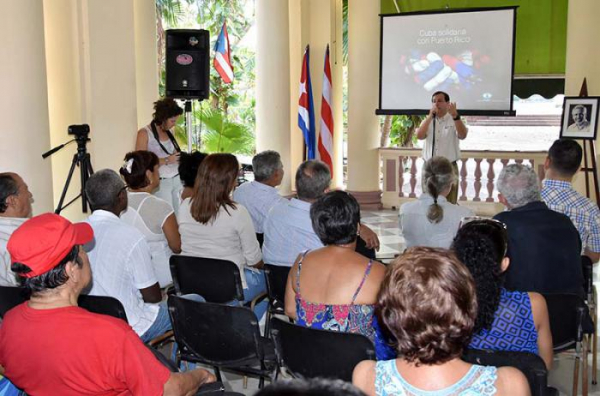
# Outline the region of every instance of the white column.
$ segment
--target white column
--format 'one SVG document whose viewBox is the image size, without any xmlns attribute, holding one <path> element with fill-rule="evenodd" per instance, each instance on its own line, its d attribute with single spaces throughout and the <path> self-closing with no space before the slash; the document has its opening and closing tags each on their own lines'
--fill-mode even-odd
<svg viewBox="0 0 600 396">
<path fill-rule="evenodd" d="M 159 91 L 158 93 L 159 76 L 158 71 L 157 26 L 156 6 L 155 1 L 141 0 L 134 0 L 135 47 L 136 65 L 137 111 L 137 122 L 139 126 L 145 125 L 151 120 L 153 111 L 152 103 L 158 99 Z"/>
<path fill-rule="evenodd" d="M 349 0 L 348 42 L 349 40 L 348 91 L 348 191 L 354 194 L 364 208 L 381 208 L 381 193 L 379 183 L 379 123 L 375 111 L 378 105 L 379 69 L 379 46 L 380 24 L 378 15 L 380 11 L 380 2 L 369 0 Z"/>
<path fill-rule="evenodd" d="M 595 0 L 578 0 L 569 2 L 568 7 L 566 64 L 565 77 L 565 96 L 578 96 L 583 80 L 587 79 L 588 96 L 600 96 L 600 53 L 597 41 L 591 38 L 597 30 L 598 22 L 600 18 L 600 3 Z M 585 178 L 584 173 L 580 172 L 574 181 L 574 186 L 580 193 L 585 194 Z M 595 200 L 593 184 L 590 184 L 590 193 Z M 600 153 L 600 147 L 596 141 L 596 152 Z M 600 166 L 598 156 L 595 163 Z M 590 181 L 593 179 L 590 173 Z"/>
<path fill-rule="evenodd" d="M 288 0 L 256 0 L 256 7 L 257 47 L 256 56 L 256 138 L 257 152 L 269 149 L 274 150 L 280 153 L 286 174 L 280 187 L 280 193 L 284 195 L 291 193 L 291 178 L 296 170 L 291 168 L 290 155 L 290 99 L 289 21 Z"/>
<path fill-rule="evenodd" d="M 45 62 L 43 4 L 38 0 L 2 0 L 3 21 L 0 25 L 0 34 L 3 38 L 0 44 L 3 57 L 0 67 L 0 105 L 5 126 L 2 132 L 2 143 L 0 147 L 0 172 L 10 171 L 18 173 L 28 185 L 34 197 L 33 211 L 35 215 L 53 210 L 51 161 L 41 159 L 41 154 L 50 149 L 46 69 Z"/>
</svg>

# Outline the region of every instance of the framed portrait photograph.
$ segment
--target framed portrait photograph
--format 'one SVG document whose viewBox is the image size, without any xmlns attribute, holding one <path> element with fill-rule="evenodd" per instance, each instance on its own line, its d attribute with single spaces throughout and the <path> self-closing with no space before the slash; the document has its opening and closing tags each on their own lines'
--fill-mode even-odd
<svg viewBox="0 0 600 396">
<path fill-rule="evenodd" d="M 560 138 L 582 139 L 595 140 L 598 126 L 598 118 L 600 97 L 565 97 L 564 100 L 561 127 Z"/>
</svg>

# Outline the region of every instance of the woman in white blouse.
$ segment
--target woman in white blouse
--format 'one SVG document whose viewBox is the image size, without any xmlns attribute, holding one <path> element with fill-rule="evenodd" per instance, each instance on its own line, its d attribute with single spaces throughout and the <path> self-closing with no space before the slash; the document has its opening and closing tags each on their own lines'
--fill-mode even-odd
<svg viewBox="0 0 600 396">
<path fill-rule="evenodd" d="M 417 200 L 403 204 L 400 209 L 400 223 L 406 247 L 419 246 L 449 248 L 458 229 L 462 218 L 475 215 L 471 209 L 453 204 L 447 201 L 446 197 L 449 193 L 453 184 L 457 182 L 452 165 L 449 160 L 443 157 L 436 156 L 427 161 L 423 166 L 422 177 L 423 194 Z"/>
<path fill-rule="evenodd" d="M 169 286 L 172 282 L 169 264 L 169 260 L 172 254 L 181 252 L 181 241 L 173 207 L 167 202 L 151 194 L 160 184 L 159 167 L 159 160 L 155 153 L 147 151 L 137 151 L 126 154 L 125 163 L 120 170 L 120 172 L 128 186 L 128 209 L 122 213 L 121 219 L 137 228 L 145 236 L 150 248 L 154 270 L 161 288 Z"/>
<path fill-rule="evenodd" d="M 256 296 L 266 290 L 261 252 L 250 215 L 244 206 L 235 203 L 231 198 L 231 194 L 237 184 L 239 165 L 236 157 L 230 154 L 211 154 L 203 160 L 199 168 L 191 197 L 182 201 L 178 212 L 179 228 L 182 244 L 182 254 L 187 255 L 228 260 L 234 262 L 240 269 L 244 294 L 244 301 L 250 301 Z M 260 303 L 254 310 L 259 319 L 266 311 L 266 304 Z"/>
</svg>

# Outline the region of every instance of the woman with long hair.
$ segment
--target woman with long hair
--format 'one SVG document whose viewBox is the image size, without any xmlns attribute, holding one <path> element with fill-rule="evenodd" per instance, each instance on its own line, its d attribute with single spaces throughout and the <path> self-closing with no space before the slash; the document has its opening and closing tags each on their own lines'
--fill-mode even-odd
<svg viewBox="0 0 600 396">
<path fill-rule="evenodd" d="M 128 187 L 128 209 L 122 213 L 121 219 L 137 228 L 145 237 L 150 249 L 153 265 L 160 287 L 164 288 L 172 284 L 172 279 L 169 264 L 169 260 L 172 254 L 181 252 L 181 241 L 178 226 L 173 207 L 167 202 L 151 194 L 160 184 L 159 169 L 159 160 L 155 153 L 147 151 L 135 151 L 126 154 L 124 165 L 120 168 L 120 172 Z"/>
<path fill-rule="evenodd" d="M 474 282 L 467 269 L 452 252 L 446 249 L 417 247 L 409 249 L 388 267 L 378 297 L 378 304 L 381 319 L 396 339 L 398 359 L 383 361 L 363 361 L 356 366 L 353 375 L 353 383 L 370 396 L 423 395 L 504 395 L 517 396 L 530 394 L 528 382 L 520 371 L 511 367 L 487 367 L 465 363 L 460 357 L 472 334 L 477 314 L 477 305 Z"/>
<path fill-rule="evenodd" d="M 478 313 L 475 323 L 474 335 L 469 348 L 482 349 L 531 352 L 540 355 L 550 370 L 553 358 L 552 337 L 550 330 L 547 306 L 544 297 L 537 293 L 529 292 L 509 291 L 503 288 L 503 275 L 510 263 L 510 259 L 506 256 L 508 240 L 507 231 L 504 224 L 492 219 L 478 219 L 465 224 L 459 229 L 452 246 L 458 257 L 468 268 L 475 281 L 478 306 Z"/>
<path fill-rule="evenodd" d="M 244 301 L 251 301 L 255 296 L 267 290 L 262 267 L 262 254 L 256 236 L 251 218 L 246 208 L 234 202 L 231 197 L 232 192 L 236 186 L 239 167 L 236 157 L 231 154 L 211 154 L 204 159 L 199 168 L 191 197 L 182 202 L 178 213 L 179 227 L 182 243 L 182 254 L 187 255 L 228 260 L 234 262 L 240 269 L 244 290 Z M 257 305 L 255 312 L 260 319 L 266 308 L 266 302 Z"/>
<path fill-rule="evenodd" d="M 400 209 L 400 222 L 406 247 L 420 246 L 448 248 L 449 247 L 463 217 L 473 216 L 474 212 L 470 209 L 453 204 L 447 201 L 446 197 L 450 193 L 452 186 L 457 182 L 451 162 L 443 157 L 438 156 L 430 159 L 424 164 L 422 172 L 422 180 L 423 192 L 417 201 L 409 202 L 402 205 Z"/>
<path fill-rule="evenodd" d="M 159 170 L 161 181 L 160 185 L 154 193 L 160 198 L 166 201 L 172 205 L 176 212 L 179 206 L 180 194 L 182 187 L 181 182 L 178 176 L 178 169 L 179 157 L 181 150 L 177 142 L 174 137 L 172 130 L 176 124 L 180 115 L 183 113 L 183 109 L 171 98 L 164 98 L 154 102 L 154 111 L 152 121 L 138 131 L 136 141 L 135 150 L 141 150 L 150 151 L 157 155 L 159 159 Z"/>
</svg>

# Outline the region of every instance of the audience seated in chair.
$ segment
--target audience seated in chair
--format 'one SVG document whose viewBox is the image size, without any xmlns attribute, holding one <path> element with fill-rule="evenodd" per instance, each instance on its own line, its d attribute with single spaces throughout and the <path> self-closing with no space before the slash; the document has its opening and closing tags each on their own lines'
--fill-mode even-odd
<svg viewBox="0 0 600 396">
<path fill-rule="evenodd" d="M 181 201 L 192 196 L 194 185 L 199 167 L 203 160 L 206 158 L 207 154 L 195 151 L 191 153 L 181 152 L 180 154 L 178 171 L 183 187 L 181 194 Z"/>
<path fill-rule="evenodd" d="M 169 259 L 173 253 L 177 254 L 181 252 L 181 243 L 178 226 L 173 207 L 168 202 L 151 194 L 160 185 L 159 160 L 155 153 L 148 151 L 135 151 L 125 155 L 125 164 L 121 167 L 120 172 L 128 186 L 128 206 L 121 216 L 123 221 L 137 228 L 146 238 L 151 254 L 153 267 L 161 289 L 173 284 L 169 266 Z"/>
<path fill-rule="evenodd" d="M 452 246 L 457 256 L 469 270 L 475 281 L 478 306 L 478 313 L 475 323 L 474 335 L 468 348 L 504 351 L 529 352 L 541 355 L 549 371 L 552 364 L 553 353 L 548 311 L 544 297 L 537 293 L 529 292 L 509 291 L 503 288 L 503 275 L 511 261 L 506 255 L 508 236 L 504 224 L 494 220 L 479 219 L 467 223 L 459 229 Z"/>
<path fill-rule="evenodd" d="M 581 260 L 581 241 L 577 230 L 567 215 L 552 210 L 541 200 L 539 179 L 531 167 L 520 164 L 510 164 L 503 169 L 497 180 L 497 188 L 499 192 L 499 200 L 510 210 L 497 214 L 494 218 L 506 224 L 509 238 L 507 255 L 510 259 L 511 265 L 505 273 L 505 286 L 508 290 L 529 291 L 544 293 L 572 293 L 584 297 L 583 278 Z"/>
<path fill-rule="evenodd" d="M 600 261 L 600 210 L 597 205 L 587 198 L 583 196 L 572 187 L 572 179 L 579 171 L 582 159 L 582 148 L 575 140 L 567 139 L 559 139 L 554 142 L 550 148 L 544 165 L 545 171 L 545 178 L 541 192 L 541 196 L 549 208 L 569 216 L 579 233 L 583 248 L 583 254 L 589 257 L 594 263 Z"/>
<path fill-rule="evenodd" d="M 449 248 L 456 233 L 462 218 L 475 215 L 471 209 L 450 203 L 446 199 L 457 179 L 454 173 L 452 164 L 447 158 L 437 156 L 432 158 L 425 162 L 422 173 L 422 182 L 423 192 L 417 201 L 404 203 L 400 208 L 400 220 L 403 236 L 407 247 L 421 246 Z"/>
<path fill-rule="evenodd" d="M 143 234 L 118 217 L 128 206 L 126 187 L 120 177 L 112 170 L 105 169 L 94 173 L 89 179 L 86 186 L 86 194 L 93 212 L 87 220 L 94 230 L 95 239 L 85 246 L 89 255 L 94 280 L 89 294 L 115 297 L 123 304 L 130 324 L 143 341 L 147 342 L 171 329 L 166 301 L 161 303 L 162 297 L 160 287 L 153 268 L 150 250 Z"/>
<path fill-rule="evenodd" d="M 276 187 L 280 185 L 284 175 L 283 163 L 282 165 L 280 154 L 275 151 L 267 150 L 255 155 L 252 160 L 252 164 L 254 175 L 254 181 L 248 183 L 244 183 L 235 189 L 233 196 L 234 201 L 243 205 L 248 211 L 252 219 L 255 230 L 257 234 L 264 234 L 263 226 L 265 219 L 270 209 L 281 200 L 285 200 L 279 194 Z"/>
<path fill-rule="evenodd" d="M 260 294 L 266 292 L 265 278 L 262 269 L 262 256 L 250 215 L 245 207 L 232 201 L 231 194 L 236 185 L 239 166 L 236 157 L 230 154 L 211 154 L 201 163 L 197 176 L 192 197 L 184 200 L 180 206 L 178 217 L 182 242 L 182 255 L 221 259 L 232 261 L 240 268 L 245 302 L 251 301 Z M 255 312 L 259 318 L 265 313 L 267 306 L 266 300 L 255 307 Z"/>
<path fill-rule="evenodd" d="M 8 245 L 14 271 L 23 278 L 24 285 L 31 293 L 31 299 L 6 313 L 0 332 L 0 371 L 17 386 L 30 395 L 183 395 L 193 394 L 201 384 L 215 381 L 214 375 L 202 369 L 181 373 L 172 373 L 158 361 L 126 322 L 120 319 L 92 313 L 77 306 L 78 296 L 91 281 L 92 275 L 88 258 L 81 245 L 93 240 L 93 231 L 88 223 L 73 224 L 56 214 L 44 214 L 27 221 L 11 236 Z"/>
<path fill-rule="evenodd" d="M 313 229 L 309 213 L 312 203 L 329 191 L 331 176 L 329 168 L 325 163 L 316 160 L 302 162 L 297 171 L 295 177 L 297 192 L 297 197 L 290 200 L 281 200 L 270 210 L 264 224 L 264 241 L 263 250 L 265 263 L 291 267 L 294 263 L 299 254 L 307 250 L 321 248 L 323 244 Z M 364 244 L 359 239 L 357 246 L 362 245 L 371 250 L 363 253 L 371 258 L 374 258 L 374 249 L 379 250 L 379 240 L 376 234 L 366 226 L 360 224 L 360 236 Z"/>
<path fill-rule="evenodd" d="M 17 286 L 18 282 L 10 267 L 11 265 L 10 255 L 6 249 L 7 242 L 12 233 L 25 221 L 32 216 L 32 205 L 33 199 L 27 185 L 18 174 L 10 173 L 0 173 L 0 286 Z"/>
<path fill-rule="evenodd" d="M 388 267 L 379 295 L 380 316 L 397 341 L 398 359 L 377 362 L 363 361 L 356 366 L 352 382 L 368 395 L 387 395 L 422 394 L 432 391 L 436 394 L 519 395 L 530 395 L 529 386 L 524 375 L 515 368 L 505 367 L 501 368 L 473 365 L 460 360 L 463 349 L 471 336 L 477 314 L 477 306 L 474 282 L 467 269 L 452 252 L 444 249 L 414 247 L 409 249 Z"/>
<path fill-rule="evenodd" d="M 386 269 L 381 263 L 366 258 L 355 252 L 356 242 L 360 225 L 360 208 L 355 198 L 343 191 L 334 191 L 324 195 L 311 205 L 310 212 L 313 227 L 324 247 L 301 253 L 289 272 L 286 288 L 285 311 L 297 324 L 309 327 L 328 330 L 363 334 L 373 341 L 376 346 L 379 358 L 390 358 L 390 351 L 386 349 L 381 333 L 376 332 L 377 326 L 374 314 L 377 294 Z"/>
</svg>

